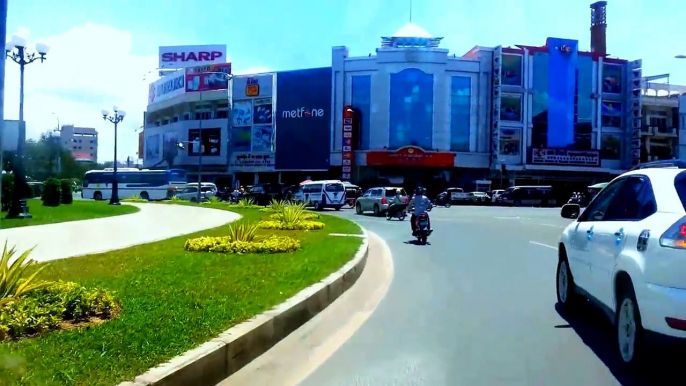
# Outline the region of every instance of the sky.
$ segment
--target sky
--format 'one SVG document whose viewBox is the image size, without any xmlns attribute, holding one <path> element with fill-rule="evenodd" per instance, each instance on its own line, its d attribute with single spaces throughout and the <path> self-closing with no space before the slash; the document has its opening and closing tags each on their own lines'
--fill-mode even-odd
<svg viewBox="0 0 686 386">
<path fill-rule="evenodd" d="M 28 38 L 30 48 L 39 42 L 51 46 L 46 61 L 27 65 L 25 75 L 25 116 L 28 138 L 38 138 L 41 133 L 55 129 L 58 123 L 97 128 L 99 135 L 99 162 L 112 160 L 114 139 L 113 124 L 103 121 L 100 111 L 115 105 L 128 113 L 118 132 L 118 159 L 136 158 L 138 139 L 136 132 L 142 125 L 148 94 L 148 84 L 155 80 L 158 46 L 206 44 L 225 44 L 236 74 L 330 66 L 332 46 L 348 46 L 351 56 L 366 56 L 380 46 L 380 36 L 390 36 L 410 20 L 422 27 L 435 37 L 444 37 L 441 46 L 460 56 L 476 45 L 485 46 L 544 45 L 547 37 L 578 39 L 582 50 L 588 50 L 590 43 L 590 1 L 548 0 L 415 0 L 411 8 L 411 0 L 228 0 L 213 2 L 170 0 L 8 0 L 7 41 L 13 33 Z M 686 84 L 686 60 L 674 59 L 675 55 L 686 54 L 686 30 L 681 28 L 686 11 L 686 0 L 608 0 L 608 54 L 628 60 L 643 59 L 643 76 L 669 73 L 671 84 Z M 19 66 L 8 60 L 6 64 L 4 110 L 6 119 L 18 119 Z"/>
</svg>

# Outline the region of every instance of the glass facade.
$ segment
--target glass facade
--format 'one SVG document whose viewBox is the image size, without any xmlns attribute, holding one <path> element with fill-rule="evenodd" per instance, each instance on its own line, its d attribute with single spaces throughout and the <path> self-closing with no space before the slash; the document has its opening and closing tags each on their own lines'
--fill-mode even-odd
<svg viewBox="0 0 686 386">
<path fill-rule="evenodd" d="M 390 76 L 389 141 L 389 149 L 395 149 L 410 145 L 416 146 L 426 149 L 432 149 L 433 131 L 434 77 L 416 68 L 409 68 Z"/>
<path fill-rule="evenodd" d="M 453 76 L 451 80 L 451 88 L 450 131 L 451 135 L 450 146 L 450 151 L 468 152 L 470 143 L 470 119 L 471 97 L 471 77 Z"/>
<path fill-rule="evenodd" d="M 351 83 L 351 93 L 352 105 L 358 114 L 359 126 L 355 141 L 356 149 L 363 150 L 368 150 L 370 147 L 370 121 L 371 99 L 371 75 L 360 75 L 358 76 L 353 76 Z"/>
<path fill-rule="evenodd" d="M 532 147 L 541 149 L 550 148 L 562 148 L 580 150 L 588 150 L 592 149 L 593 125 L 593 106 L 595 102 L 591 97 L 592 87 L 593 61 L 591 57 L 583 56 L 577 56 L 576 69 L 568 67 L 572 64 L 558 61 L 551 66 L 549 54 L 537 52 L 533 56 L 533 95 L 532 118 L 533 127 L 532 134 Z M 573 103 L 561 99 L 570 99 L 570 90 L 573 90 Z M 554 115 L 549 115 L 551 107 Z M 556 80 L 550 83 L 550 77 Z M 568 131 L 570 125 L 572 133 Z M 568 106 L 574 106 L 573 110 Z"/>
<path fill-rule="evenodd" d="M 532 118 L 533 127 L 532 132 L 532 148 L 547 148 L 548 116 L 548 98 L 549 66 L 548 53 L 535 52 L 533 56 L 533 95 Z"/>
</svg>

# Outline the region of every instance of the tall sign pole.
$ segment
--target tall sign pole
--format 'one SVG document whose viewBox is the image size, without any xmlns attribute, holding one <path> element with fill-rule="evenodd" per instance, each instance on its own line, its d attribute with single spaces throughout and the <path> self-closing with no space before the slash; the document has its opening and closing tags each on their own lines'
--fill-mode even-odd
<svg viewBox="0 0 686 386">
<path fill-rule="evenodd" d="M 2 172 L 4 171 L 3 148 L 3 140 L 5 128 L 4 119 L 4 99 L 5 91 L 4 93 L 5 77 L 5 59 L 0 62 L 0 207 L 2 200 Z M 0 0 L 0 41 L 5 42 L 7 41 L 7 14 L 8 0 Z"/>
</svg>

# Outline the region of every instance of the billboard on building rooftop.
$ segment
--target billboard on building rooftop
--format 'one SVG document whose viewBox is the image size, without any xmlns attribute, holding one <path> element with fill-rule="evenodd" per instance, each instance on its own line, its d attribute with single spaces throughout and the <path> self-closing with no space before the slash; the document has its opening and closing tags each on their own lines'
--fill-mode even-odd
<svg viewBox="0 0 686 386">
<path fill-rule="evenodd" d="M 276 138 L 276 146 L 275 169 L 280 170 L 328 170 L 330 166 L 331 120 L 331 98 L 332 90 L 331 67 L 281 72 L 277 73 L 275 128 Z"/>
</svg>

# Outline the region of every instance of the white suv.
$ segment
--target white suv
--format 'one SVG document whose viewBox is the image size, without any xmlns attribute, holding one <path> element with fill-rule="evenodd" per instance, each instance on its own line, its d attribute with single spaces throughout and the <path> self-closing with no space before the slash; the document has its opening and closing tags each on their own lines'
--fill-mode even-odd
<svg viewBox="0 0 686 386">
<path fill-rule="evenodd" d="M 686 338 L 686 161 L 671 161 L 641 165 L 615 179 L 603 189 L 583 211 L 576 205 L 566 205 L 562 208 L 561 217 L 577 219 L 566 227 L 559 241 L 557 277 L 557 297 L 565 312 L 573 311 L 576 302 L 585 298 L 600 306 L 614 324 L 620 356 L 625 365 L 632 366 L 638 363 L 645 350 L 643 345 L 647 332 L 674 338 Z"/>
</svg>

